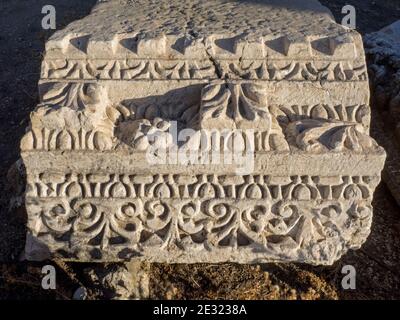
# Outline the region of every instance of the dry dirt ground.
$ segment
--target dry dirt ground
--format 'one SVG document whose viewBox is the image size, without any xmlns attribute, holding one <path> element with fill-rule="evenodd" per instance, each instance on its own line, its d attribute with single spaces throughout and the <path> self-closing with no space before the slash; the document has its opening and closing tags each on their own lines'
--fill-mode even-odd
<svg viewBox="0 0 400 320">
<path fill-rule="evenodd" d="M 188 299 L 345 299 L 400 299 L 400 210 L 383 182 L 376 192 L 374 203 L 375 213 L 371 236 L 361 250 L 349 253 L 332 267 L 313 267 L 297 264 L 269 264 L 253 266 L 231 264 L 215 265 L 206 264 L 192 265 L 153 265 L 151 275 L 151 298 Z M 71 299 L 74 290 L 85 283 L 80 276 L 82 265 L 51 262 L 57 269 L 57 291 L 47 291 L 40 289 L 42 263 L 17 262 L 24 244 L 25 228 L 25 214 L 23 210 L 7 210 L 12 191 L 6 179 L 7 171 L 18 158 L 18 143 L 29 121 L 29 114 L 37 102 L 37 82 L 39 78 L 40 63 L 45 40 L 54 32 L 41 29 L 41 7 L 52 3 L 57 9 L 57 28 L 61 28 L 70 22 L 88 14 L 96 0 L 0 0 L 0 196 L 0 299 Z M 377 30 L 400 18 L 400 0 L 348 0 L 320 1 L 329 7 L 340 22 L 341 8 L 346 4 L 353 4 L 357 10 L 357 28 L 363 34 Z M 341 286 L 342 266 L 352 264 L 357 270 L 357 290 L 343 290 Z"/>
</svg>

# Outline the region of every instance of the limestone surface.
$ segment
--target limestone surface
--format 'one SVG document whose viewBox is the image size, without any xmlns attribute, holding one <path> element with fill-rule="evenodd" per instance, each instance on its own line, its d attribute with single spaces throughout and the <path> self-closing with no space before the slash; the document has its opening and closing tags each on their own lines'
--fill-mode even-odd
<svg viewBox="0 0 400 320">
<path fill-rule="evenodd" d="M 73 23 L 57 33 L 47 42 L 39 86 L 41 101 L 31 116 L 31 124 L 21 143 L 22 157 L 27 170 L 27 189 L 25 197 L 28 214 L 27 259 L 39 260 L 51 257 L 82 261 L 109 261 L 130 260 L 177 263 L 224 262 L 255 263 L 273 261 L 296 261 L 314 264 L 331 264 L 349 250 L 359 248 L 368 236 L 372 219 L 372 199 L 385 159 L 385 152 L 369 135 L 370 118 L 369 88 L 363 44 L 359 34 L 335 23 L 329 11 L 316 1 L 199 1 L 145 1 L 113 0 L 99 3 L 89 16 Z"/>
</svg>

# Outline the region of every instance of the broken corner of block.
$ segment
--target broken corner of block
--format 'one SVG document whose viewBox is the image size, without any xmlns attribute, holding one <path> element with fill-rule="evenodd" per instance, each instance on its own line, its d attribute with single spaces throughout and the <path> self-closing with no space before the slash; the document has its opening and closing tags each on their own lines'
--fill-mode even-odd
<svg viewBox="0 0 400 320">
<path fill-rule="evenodd" d="M 373 193 L 379 182 L 385 159 L 385 152 L 369 135 L 370 117 L 368 80 L 361 38 L 356 32 L 335 24 L 328 10 L 315 1 L 293 1 L 287 11 L 269 1 L 241 4 L 234 2 L 193 0 L 181 10 L 173 10 L 170 1 L 147 2 L 111 1 L 98 4 L 89 16 L 70 25 L 53 36 L 46 47 L 39 86 L 41 100 L 31 117 L 31 124 L 21 142 L 22 157 L 27 171 L 26 205 L 28 214 L 28 238 L 25 257 L 33 261 L 46 257 L 77 261 L 121 261 L 130 260 L 173 263 L 227 262 L 250 263 L 273 262 L 300 262 L 318 265 L 331 265 L 350 249 L 359 249 L 371 231 Z"/>
</svg>

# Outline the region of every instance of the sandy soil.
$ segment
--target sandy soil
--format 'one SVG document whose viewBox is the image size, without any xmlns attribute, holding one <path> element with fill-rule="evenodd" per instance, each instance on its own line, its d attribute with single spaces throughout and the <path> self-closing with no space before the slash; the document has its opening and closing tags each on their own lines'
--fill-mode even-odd
<svg viewBox="0 0 400 320">
<path fill-rule="evenodd" d="M 231 264 L 215 265 L 152 265 L 151 298 L 200 299 L 226 298 L 230 299 L 400 299 L 400 211 L 385 185 L 381 184 L 376 193 L 374 202 L 375 214 L 371 236 L 362 249 L 348 254 L 332 267 L 313 267 L 297 264 L 269 264 L 253 266 Z M 17 262 L 24 244 L 25 228 L 25 213 L 23 209 L 8 211 L 9 201 L 13 192 L 6 178 L 8 170 L 18 158 L 18 143 L 29 121 L 29 115 L 37 101 L 37 84 L 39 77 L 40 63 L 45 41 L 53 32 L 41 29 L 41 7 L 46 4 L 53 4 L 57 9 L 57 27 L 61 28 L 70 22 L 87 15 L 96 0 L 0 0 L 0 158 L 0 299 L 70 299 L 75 289 L 83 284 L 80 275 L 82 264 L 68 264 L 53 261 L 58 271 L 57 290 L 49 292 L 41 289 L 41 263 Z M 362 33 L 372 32 L 400 18 L 400 0 L 386 0 L 377 1 L 365 0 L 322 0 L 333 12 L 337 19 L 341 21 L 341 8 L 346 4 L 353 4 L 357 10 L 357 28 Z M 346 291 L 341 288 L 342 265 L 352 264 L 357 269 L 357 290 Z"/>
</svg>

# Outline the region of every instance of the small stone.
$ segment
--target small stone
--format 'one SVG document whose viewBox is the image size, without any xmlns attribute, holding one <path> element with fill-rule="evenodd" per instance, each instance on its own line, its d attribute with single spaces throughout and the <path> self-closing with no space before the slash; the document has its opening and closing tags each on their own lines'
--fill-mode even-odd
<svg viewBox="0 0 400 320">
<path fill-rule="evenodd" d="M 83 287 L 79 287 L 74 293 L 73 296 L 73 300 L 86 300 L 88 296 L 87 289 Z"/>
</svg>

